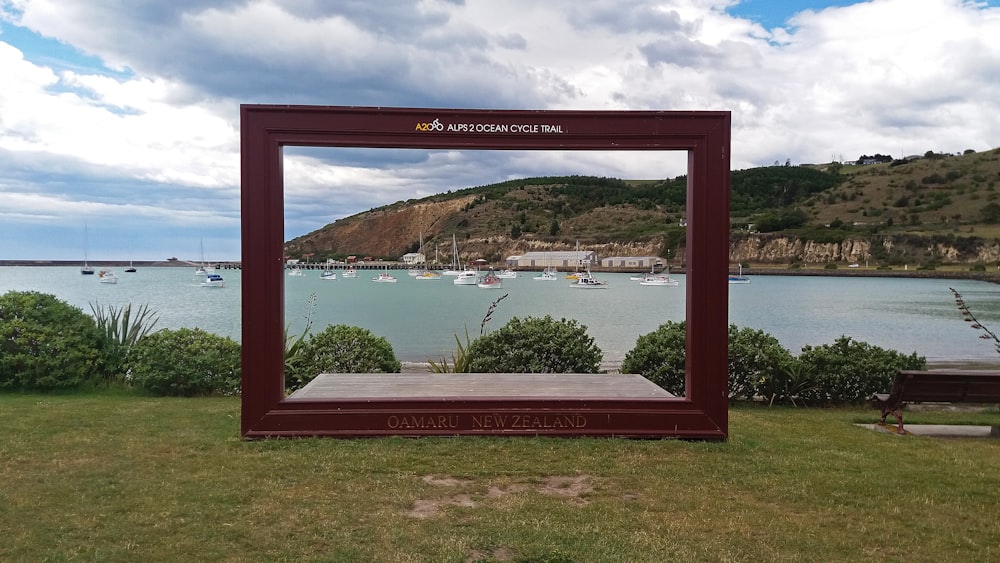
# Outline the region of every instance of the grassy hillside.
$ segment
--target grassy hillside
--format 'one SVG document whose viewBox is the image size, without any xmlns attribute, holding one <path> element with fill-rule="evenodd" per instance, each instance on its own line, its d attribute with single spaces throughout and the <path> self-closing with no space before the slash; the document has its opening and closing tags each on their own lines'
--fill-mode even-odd
<svg viewBox="0 0 1000 563">
<path fill-rule="evenodd" d="M 520 179 L 396 203 L 346 218 L 287 243 L 289 256 L 314 255 L 314 259 L 339 258 L 352 254 L 392 258 L 417 249 L 422 235 L 427 255 L 437 248 L 449 255 L 453 233 L 466 254 L 494 258 L 529 250 L 572 247 L 576 243 L 668 256 L 684 244 L 686 177 L 661 180 L 631 180 L 578 176 Z M 778 166 L 732 171 L 731 222 L 735 238 L 749 234 L 778 235 L 826 243 L 854 239 L 881 240 L 885 237 L 899 237 L 906 244 L 924 245 L 929 240 L 965 249 L 993 243 L 1000 235 L 1000 205 L 997 184 L 1000 179 L 1000 148 L 985 152 L 947 155 L 929 153 L 920 159 L 871 165 L 842 165 Z"/>
<path fill-rule="evenodd" d="M 843 166 L 838 172 L 845 180 L 838 186 L 800 202 L 809 213 L 812 222 L 822 224 L 839 219 L 844 222 L 872 225 L 886 225 L 893 227 L 892 232 L 976 232 L 981 229 L 980 235 L 995 236 L 999 233 L 1000 207 L 997 185 L 1000 181 L 1000 148 L 989 151 L 956 156 L 932 155 L 909 162 L 902 161 L 868 166 Z M 826 165 L 825 169 L 837 168 Z"/>
</svg>

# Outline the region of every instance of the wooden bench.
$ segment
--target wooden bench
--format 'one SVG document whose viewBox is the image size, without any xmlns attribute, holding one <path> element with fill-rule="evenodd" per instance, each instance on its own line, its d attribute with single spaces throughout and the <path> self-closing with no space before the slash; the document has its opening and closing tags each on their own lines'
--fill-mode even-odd
<svg viewBox="0 0 1000 563">
<path fill-rule="evenodd" d="M 874 407 L 881 410 L 880 424 L 885 424 L 886 417 L 891 414 L 896 418 L 898 432 L 904 433 L 902 411 L 906 403 L 927 402 L 966 403 L 1000 403 L 1000 371 L 974 371 L 952 370 L 930 371 L 898 371 L 889 394 L 875 394 L 873 397 Z"/>
</svg>

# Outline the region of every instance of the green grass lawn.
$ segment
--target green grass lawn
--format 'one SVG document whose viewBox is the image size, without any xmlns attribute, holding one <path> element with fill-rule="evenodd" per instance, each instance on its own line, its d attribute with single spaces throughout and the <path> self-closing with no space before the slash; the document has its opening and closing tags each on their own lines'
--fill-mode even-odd
<svg viewBox="0 0 1000 563">
<path fill-rule="evenodd" d="M 309 439 L 244 442 L 239 437 L 238 398 L 163 399 L 114 394 L 56 396 L 6 394 L 0 398 L 0 561 L 70 560 L 383 561 L 1000 561 L 1000 440 L 901 437 L 854 426 L 878 418 L 871 409 L 735 408 L 731 413 L 731 439 L 725 443 L 529 438 Z M 982 413 L 912 413 L 906 422 L 1000 424 L 1000 409 Z"/>
</svg>

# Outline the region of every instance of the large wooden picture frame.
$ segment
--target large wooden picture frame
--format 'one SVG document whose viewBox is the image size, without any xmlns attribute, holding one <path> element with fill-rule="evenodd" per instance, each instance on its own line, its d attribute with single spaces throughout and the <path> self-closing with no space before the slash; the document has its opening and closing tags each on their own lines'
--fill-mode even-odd
<svg viewBox="0 0 1000 563">
<path fill-rule="evenodd" d="M 305 436 L 464 435 L 522 435 L 668 437 L 725 440 L 728 435 L 727 347 L 730 154 L 731 113 L 722 111 L 542 111 L 241 105 L 242 244 L 242 400 L 241 433 L 244 438 Z M 687 376 L 685 397 L 577 397 L 572 394 L 547 398 L 523 392 L 448 398 L 381 393 L 358 397 L 286 398 L 284 383 L 284 225 L 283 150 L 284 146 L 489 150 L 682 151 L 688 152 L 686 264 Z M 404 376 L 385 375 L 386 386 Z"/>
</svg>

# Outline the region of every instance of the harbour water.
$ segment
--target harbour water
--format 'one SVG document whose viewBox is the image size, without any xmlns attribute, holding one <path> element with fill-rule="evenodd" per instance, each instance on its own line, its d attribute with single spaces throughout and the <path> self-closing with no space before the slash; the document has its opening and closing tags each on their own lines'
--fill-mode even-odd
<svg viewBox="0 0 1000 563">
<path fill-rule="evenodd" d="M 285 277 L 286 323 L 293 335 L 301 332 L 309 316 L 315 332 L 332 323 L 362 326 L 388 339 L 401 361 L 422 362 L 450 354 L 455 348 L 455 335 L 477 337 L 489 305 L 504 293 L 508 296 L 498 305 L 487 328 L 498 329 L 512 317 L 545 316 L 574 319 L 585 325 L 609 364 L 619 363 L 638 338 L 669 320 L 682 321 L 686 316 L 684 276 L 677 287 L 641 286 L 626 274 L 599 274 L 609 285 L 601 290 L 572 289 L 562 273 L 556 281 L 536 281 L 528 271 L 516 279 L 505 279 L 500 291 L 453 285 L 451 278 L 419 281 L 401 271 L 395 272 L 398 283 L 371 283 L 377 272 L 361 271 L 356 279 L 321 280 L 317 271 L 306 271 L 305 275 Z M 751 285 L 730 285 L 730 323 L 767 331 L 796 355 L 804 345 L 824 345 L 843 335 L 886 348 L 926 356 L 929 362 L 1000 363 L 1000 354 L 964 322 L 948 287 L 959 290 L 977 317 L 988 327 L 1000 330 L 1000 285 L 982 281 L 941 279 L 763 276 L 753 276 Z M 32 290 L 51 294 L 89 313 L 91 305 L 148 305 L 158 313 L 160 328 L 195 327 L 239 340 L 241 328 L 241 270 L 222 270 L 227 285 L 221 289 L 201 287 L 192 267 L 145 267 L 134 273 L 117 272 L 119 284 L 101 284 L 96 276 L 82 276 L 76 267 L 0 267 L 0 292 Z"/>
</svg>

